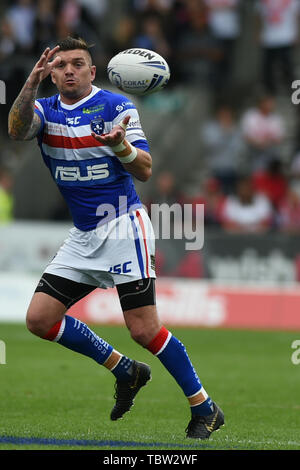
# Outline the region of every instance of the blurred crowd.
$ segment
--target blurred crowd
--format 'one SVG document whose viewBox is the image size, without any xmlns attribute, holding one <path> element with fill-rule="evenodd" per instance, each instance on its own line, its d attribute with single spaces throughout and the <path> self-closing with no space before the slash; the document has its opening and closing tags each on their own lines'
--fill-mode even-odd
<svg viewBox="0 0 300 470">
<path fill-rule="evenodd" d="M 157 178 L 154 196 L 146 205 L 150 213 L 151 203 L 161 204 L 165 202 L 169 204 L 179 203 L 183 208 L 185 204 L 192 204 L 194 215 L 196 216 L 197 205 L 204 204 L 205 228 L 219 228 L 232 233 L 264 233 L 272 231 L 279 231 L 289 234 L 300 234 L 300 153 L 294 160 L 289 173 L 284 171 L 280 160 L 276 159 L 270 160 L 266 168 L 249 173 L 236 173 L 233 183 L 228 187 L 228 181 L 226 173 L 226 186 L 223 186 L 224 179 L 213 175 L 203 180 L 199 193 L 191 197 L 183 192 L 179 191 L 176 179 L 173 173 L 167 170 L 160 173 Z"/>
<path fill-rule="evenodd" d="M 151 194 L 146 202 L 191 203 L 195 209 L 198 203 L 205 204 L 205 220 L 208 227 L 219 227 L 226 231 L 259 233 L 271 230 L 278 230 L 290 233 L 300 232 L 300 134 L 297 122 L 292 136 L 287 128 L 286 116 L 277 101 L 291 103 L 291 83 L 297 78 L 295 57 L 299 41 L 300 0 L 124 0 L 116 15 L 109 0 L 16 0 L 3 6 L 0 21 L 0 78 L 7 83 L 8 108 L 22 86 L 33 64 L 46 46 L 54 46 L 59 38 L 69 35 L 79 35 L 95 45 L 92 51 L 100 79 L 105 76 L 105 66 L 110 57 L 121 50 L 131 47 L 137 47 L 155 50 L 169 61 L 172 74 L 168 93 L 181 85 L 204 89 L 213 97 L 211 109 L 201 126 L 195 123 L 195 131 L 201 144 L 201 159 L 204 175 L 195 194 L 187 194 L 170 167 L 155 175 Z M 237 50 L 251 18 L 250 38 L 259 50 L 260 64 L 257 82 L 238 103 L 228 98 L 235 95 L 234 71 L 237 67 Z M 4 199 L 1 194 L 11 194 L 12 183 L 7 184 L 8 174 L 0 157 L 0 205 Z M 287 139 L 292 140 L 291 153 L 287 159 L 282 150 Z M 1 127 L 6 126 L 3 118 L 4 106 L 0 107 Z M 3 202 L 11 210 L 13 206 Z M 0 220 L 3 212 L 0 206 Z"/>
<path fill-rule="evenodd" d="M 104 0 L 16 0 L 9 2 L 2 1 L 0 23 L 0 71 L 2 76 L 11 74 L 20 86 L 35 60 L 47 46 L 54 46 L 59 39 L 70 34 L 84 37 L 90 44 L 94 44 L 94 60 L 101 74 L 107 61 L 113 54 L 130 47 L 139 47 L 155 50 L 167 59 L 171 67 L 172 73 L 171 83 L 186 83 L 209 86 L 218 95 L 226 93 L 231 84 L 237 45 L 245 28 L 245 15 L 249 16 L 250 6 L 255 17 L 252 34 L 262 53 L 262 82 L 267 92 L 274 94 L 278 87 L 278 78 L 289 87 L 294 78 L 293 51 L 299 39 L 299 0 L 124 0 L 119 14 L 114 15 L 115 2 Z M 16 70 L 23 72 L 16 76 Z"/>
<path fill-rule="evenodd" d="M 47 46 L 54 46 L 59 39 L 68 35 L 76 35 L 84 37 L 90 44 L 94 44 L 93 50 L 95 63 L 99 66 L 98 73 L 103 72 L 105 64 L 110 57 L 121 50 L 131 47 L 140 47 L 154 50 L 164 56 L 171 66 L 173 84 L 184 82 L 194 83 L 198 85 L 209 84 L 216 90 L 225 89 L 229 82 L 233 61 L 235 45 L 240 34 L 241 25 L 240 2 L 236 0 L 124 0 L 121 14 L 114 19 L 113 5 L 107 0 L 15 0 L 2 7 L 3 13 L 0 20 L 0 73 L 9 82 L 14 81 L 15 88 L 20 88 L 32 66 L 34 58 L 38 57 Z"/>
</svg>

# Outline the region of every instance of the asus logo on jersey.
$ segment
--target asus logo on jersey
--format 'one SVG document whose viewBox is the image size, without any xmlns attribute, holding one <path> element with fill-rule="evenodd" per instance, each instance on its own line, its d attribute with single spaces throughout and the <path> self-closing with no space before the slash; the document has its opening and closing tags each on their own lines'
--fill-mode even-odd
<svg viewBox="0 0 300 470">
<path fill-rule="evenodd" d="M 109 177 L 108 163 L 103 164 L 89 165 L 86 167 L 87 173 L 86 175 L 82 175 L 79 167 L 69 167 L 57 166 L 55 174 L 55 179 L 63 181 L 86 181 L 102 179 Z"/>
<path fill-rule="evenodd" d="M 81 118 L 81 116 L 75 116 L 77 117 L 66 118 L 66 122 L 68 126 L 77 125 L 78 125 Z"/>
</svg>

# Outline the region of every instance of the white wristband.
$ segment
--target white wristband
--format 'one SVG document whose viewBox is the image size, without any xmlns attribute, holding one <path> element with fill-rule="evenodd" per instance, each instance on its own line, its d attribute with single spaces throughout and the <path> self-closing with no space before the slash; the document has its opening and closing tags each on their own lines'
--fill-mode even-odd
<svg viewBox="0 0 300 470">
<path fill-rule="evenodd" d="M 128 156 L 124 157 L 118 157 L 122 164 L 123 163 L 131 163 L 137 156 L 137 149 L 131 145 L 132 151 Z"/>
<path fill-rule="evenodd" d="M 131 163 L 137 156 L 137 149 L 133 146 L 127 141 L 126 140 L 127 146 L 123 144 L 124 141 L 122 142 L 116 146 L 112 147 L 111 148 L 115 154 L 122 152 L 127 149 L 128 151 L 128 146 L 131 151 L 128 155 L 128 152 L 127 155 L 123 156 L 116 155 L 119 159 L 121 163 Z"/>
<path fill-rule="evenodd" d="M 126 148 L 126 147 L 123 142 L 124 142 L 124 139 L 121 143 L 115 146 L 111 147 L 111 149 L 112 149 L 114 153 L 119 152 L 121 152 L 125 150 Z"/>
</svg>

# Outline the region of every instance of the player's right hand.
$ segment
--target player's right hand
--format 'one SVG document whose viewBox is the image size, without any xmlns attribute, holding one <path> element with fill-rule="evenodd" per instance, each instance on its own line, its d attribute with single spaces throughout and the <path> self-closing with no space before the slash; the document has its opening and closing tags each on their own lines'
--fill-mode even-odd
<svg viewBox="0 0 300 470">
<path fill-rule="evenodd" d="M 39 60 L 35 65 L 27 80 L 31 86 L 38 86 L 41 82 L 43 80 L 51 73 L 52 69 L 56 67 L 60 63 L 61 59 L 58 55 L 54 60 L 50 62 L 51 58 L 59 51 L 59 46 L 55 46 L 52 50 L 48 47 L 44 51 Z"/>
</svg>

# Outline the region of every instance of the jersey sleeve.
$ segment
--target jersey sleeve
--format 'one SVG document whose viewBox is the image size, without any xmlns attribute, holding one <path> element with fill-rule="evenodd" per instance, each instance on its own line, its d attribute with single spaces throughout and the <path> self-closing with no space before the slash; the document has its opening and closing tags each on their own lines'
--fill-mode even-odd
<svg viewBox="0 0 300 470">
<path fill-rule="evenodd" d="M 40 117 L 41 121 L 41 127 L 38 134 L 39 135 L 43 132 L 45 125 L 45 112 L 42 104 L 42 100 L 41 99 L 37 99 L 36 101 L 35 99 L 35 105 L 34 112 Z"/>
<path fill-rule="evenodd" d="M 139 114 L 133 102 L 131 102 L 126 96 L 119 95 L 118 101 L 114 103 L 112 126 L 113 127 L 121 123 L 126 116 L 130 114 L 130 120 L 127 127 L 126 132 L 126 138 L 130 143 L 139 148 L 148 152 L 149 152 L 149 145 L 146 137 L 141 125 Z"/>
</svg>

